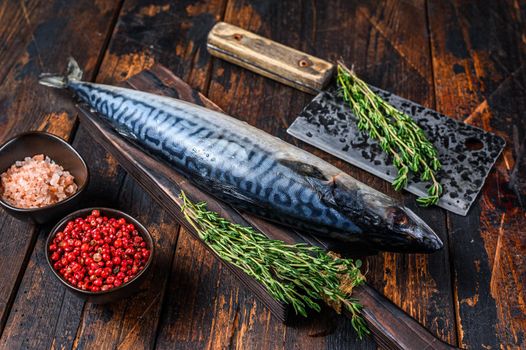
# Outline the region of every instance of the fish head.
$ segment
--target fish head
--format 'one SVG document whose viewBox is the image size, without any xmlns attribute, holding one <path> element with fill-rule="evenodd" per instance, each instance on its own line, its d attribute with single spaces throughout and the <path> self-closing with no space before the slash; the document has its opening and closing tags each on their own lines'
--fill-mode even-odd
<svg viewBox="0 0 526 350">
<path fill-rule="evenodd" d="M 443 247 L 442 241 L 432 229 L 417 215 L 413 211 L 391 197 L 365 186 L 347 182 L 348 178 L 342 177 L 331 188 L 330 192 L 335 206 L 349 217 L 361 230 L 361 239 L 367 241 L 371 248 L 381 250 L 408 253 L 429 253 L 437 251 Z"/>
<path fill-rule="evenodd" d="M 404 241 L 403 247 L 403 251 L 408 253 L 415 252 L 419 252 L 430 253 L 439 250 L 443 247 L 443 243 L 436 233 L 418 216 L 410 209 L 404 206 L 389 206 L 385 212 L 385 222 L 388 228 L 399 237 L 401 241 Z"/>
</svg>

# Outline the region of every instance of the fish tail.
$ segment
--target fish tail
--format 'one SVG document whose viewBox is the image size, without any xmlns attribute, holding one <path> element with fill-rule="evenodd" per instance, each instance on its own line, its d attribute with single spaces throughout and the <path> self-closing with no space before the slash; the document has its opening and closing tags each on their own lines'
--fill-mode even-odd
<svg viewBox="0 0 526 350">
<path fill-rule="evenodd" d="M 60 89 L 68 87 L 70 81 L 78 81 L 82 79 L 83 72 L 76 61 L 73 57 L 69 57 L 68 62 L 67 71 L 65 75 L 62 75 L 50 73 L 44 73 L 39 76 L 39 83 L 43 85 L 51 87 Z"/>
</svg>

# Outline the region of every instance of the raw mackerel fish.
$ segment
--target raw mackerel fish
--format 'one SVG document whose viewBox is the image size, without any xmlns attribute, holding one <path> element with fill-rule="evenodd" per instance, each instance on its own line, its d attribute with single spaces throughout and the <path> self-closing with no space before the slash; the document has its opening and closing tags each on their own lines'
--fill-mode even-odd
<svg viewBox="0 0 526 350">
<path fill-rule="evenodd" d="M 400 203 L 360 182 L 337 168 L 315 156 L 245 123 L 227 115 L 176 99 L 129 89 L 81 81 L 82 72 L 74 60 L 70 59 L 67 76 L 41 75 L 40 84 L 58 88 L 68 88 L 112 125 L 114 129 L 147 151 L 167 162 L 202 189 L 235 207 L 276 222 L 321 236 L 333 238 L 351 245 L 365 246 L 371 249 L 404 252 L 434 252 L 443 246 L 440 239 L 427 224 L 414 213 Z"/>
</svg>

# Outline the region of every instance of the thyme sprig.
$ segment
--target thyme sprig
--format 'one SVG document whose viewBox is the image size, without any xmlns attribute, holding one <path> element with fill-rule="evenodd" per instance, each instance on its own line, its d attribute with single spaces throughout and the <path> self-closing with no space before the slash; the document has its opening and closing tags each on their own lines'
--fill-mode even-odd
<svg viewBox="0 0 526 350">
<path fill-rule="evenodd" d="M 256 230 L 230 222 L 216 213 L 208 210 L 205 203 L 192 203 L 182 191 L 179 197 L 183 200 L 182 212 L 185 218 L 207 245 L 224 260 L 239 268 L 262 284 L 275 300 L 291 304 L 296 313 L 307 317 L 306 309 L 310 308 L 317 311 L 321 309 L 319 302 L 323 300 L 340 314 L 342 307 L 351 312 L 351 323 L 360 339 L 370 333 L 361 314 L 362 307 L 357 300 L 351 297 L 353 288 L 364 283 L 365 278 L 360 271 L 361 261 L 341 258 L 335 254 L 326 252 L 319 248 L 305 244 L 297 244 L 291 245 L 279 240 L 272 240 Z"/>
<path fill-rule="evenodd" d="M 355 74 L 353 70 L 346 67 L 343 63 L 339 62 L 338 67 L 337 82 L 343 93 L 344 98 L 357 118 L 359 130 L 366 132 L 372 138 L 378 140 L 382 150 L 391 156 L 394 166 L 398 169 L 398 174 L 392 184 L 395 190 L 400 190 L 406 187 L 410 171 L 419 175 L 422 181 L 430 181 L 431 185 L 428 189 L 428 196 L 418 198 L 417 202 L 424 207 L 438 203 L 443 190 L 442 186 L 438 180 L 436 174 L 441 167 L 436 148 L 426 137 L 422 129 L 406 114 L 398 110 L 371 90 L 369 86 Z"/>
</svg>

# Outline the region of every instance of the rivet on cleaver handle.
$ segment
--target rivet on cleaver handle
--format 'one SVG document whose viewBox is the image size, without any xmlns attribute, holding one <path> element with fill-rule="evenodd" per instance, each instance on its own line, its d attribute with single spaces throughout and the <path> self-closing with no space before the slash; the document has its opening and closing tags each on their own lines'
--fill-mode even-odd
<svg viewBox="0 0 526 350">
<path fill-rule="evenodd" d="M 330 80 L 334 70 L 334 64 L 288 47 L 235 26 L 220 21 L 211 30 L 208 36 L 207 43 L 208 50 L 212 55 L 243 67 L 247 69 L 305 92 L 315 94 L 327 85 Z"/>
</svg>

